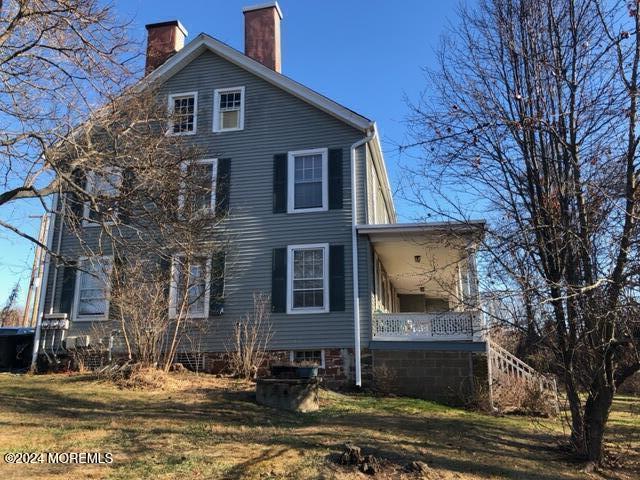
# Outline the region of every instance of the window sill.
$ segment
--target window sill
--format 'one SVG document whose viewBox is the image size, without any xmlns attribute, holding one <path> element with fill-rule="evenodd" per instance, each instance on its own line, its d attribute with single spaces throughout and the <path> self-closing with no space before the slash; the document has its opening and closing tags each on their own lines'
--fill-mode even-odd
<svg viewBox="0 0 640 480">
<path fill-rule="evenodd" d="M 287 310 L 287 314 L 316 314 L 329 313 L 329 310 L 324 308 L 320 309 L 314 308 L 288 308 Z"/>
<path fill-rule="evenodd" d="M 288 212 L 286 213 L 293 214 L 304 213 L 323 212 L 328 211 L 328 208 L 324 207 L 313 207 L 315 208 L 294 209 L 288 210 Z"/>
<path fill-rule="evenodd" d="M 242 131 L 245 129 L 243 128 L 230 128 L 228 129 L 213 129 L 212 132 L 215 133 L 220 133 L 233 132 Z"/>
<path fill-rule="evenodd" d="M 84 220 L 82 220 L 82 227 L 85 228 L 96 228 L 112 226 L 116 224 L 117 223 L 112 221 L 104 222 L 96 222 Z"/>
<path fill-rule="evenodd" d="M 201 314 L 191 315 L 189 314 L 184 317 L 186 319 L 207 319 L 209 318 L 209 314 Z M 175 314 L 169 316 L 170 320 L 175 320 L 178 316 Z"/>
<path fill-rule="evenodd" d="M 104 316 L 94 316 L 96 317 L 88 316 L 79 316 L 81 317 L 76 317 L 71 321 L 76 322 L 86 323 L 91 322 L 103 322 L 108 320 L 108 317 Z"/>
<path fill-rule="evenodd" d="M 183 132 L 178 132 L 176 133 L 168 131 L 166 134 L 168 136 L 189 136 L 194 135 L 198 132 L 194 130 L 195 131 Z"/>
</svg>

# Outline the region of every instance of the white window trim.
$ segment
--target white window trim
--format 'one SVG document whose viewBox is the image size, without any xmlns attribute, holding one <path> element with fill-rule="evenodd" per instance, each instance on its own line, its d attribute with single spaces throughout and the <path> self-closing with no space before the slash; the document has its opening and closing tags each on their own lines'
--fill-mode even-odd
<svg viewBox="0 0 640 480">
<path fill-rule="evenodd" d="M 287 201 L 287 207 L 288 213 L 303 213 L 323 211 L 328 211 L 328 148 L 318 148 L 316 149 L 301 150 L 288 152 L 287 181 L 287 192 L 288 196 Z M 317 155 L 322 154 L 322 206 L 310 208 L 295 208 L 295 157 L 307 155 Z"/>
<path fill-rule="evenodd" d="M 244 121 L 245 99 L 245 86 L 233 87 L 217 89 L 214 90 L 213 111 L 213 119 L 212 130 L 214 133 L 218 133 L 244 130 Z M 239 127 L 225 129 L 220 126 L 220 111 L 219 104 L 220 94 L 230 92 L 235 92 L 240 90 L 241 96 L 241 102 L 239 112 Z"/>
<path fill-rule="evenodd" d="M 198 91 L 192 91 L 190 92 L 176 93 L 168 95 L 168 110 L 171 116 L 174 112 L 174 99 L 177 97 L 181 97 L 194 96 L 194 112 L 193 131 L 181 132 L 173 132 L 174 123 L 170 118 L 167 133 L 167 135 L 176 136 L 195 135 L 197 132 L 198 108 Z"/>
<path fill-rule="evenodd" d="M 83 206 L 82 225 L 85 227 L 99 227 L 105 225 L 110 225 L 114 223 L 112 221 L 104 222 L 99 222 L 91 221 L 90 216 L 90 210 L 91 208 L 90 201 L 84 201 Z M 87 173 L 85 188 L 90 195 L 94 194 L 95 183 L 94 178 L 97 172 L 91 171 Z M 110 170 L 112 170 L 120 175 L 120 184 L 118 187 L 118 192 L 120 188 L 122 183 L 122 173 L 118 167 L 114 167 Z"/>
<path fill-rule="evenodd" d="M 104 321 L 108 320 L 109 314 L 109 308 L 110 304 L 109 300 L 110 286 L 110 276 L 112 269 L 113 258 L 109 256 L 89 257 L 83 256 L 78 258 L 78 268 L 76 272 L 73 306 L 72 309 L 73 313 L 72 317 L 74 322 L 87 322 Z M 103 261 L 107 260 L 109 264 L 109 280 L 107 283 L 106 288 L 105 311 L 103 315 L 85 315 L 81 316 L 78 314 L 79 306 L 80 280 L 81 274 L 84 273 L 82 269 L 82 264 L 87 261 Z"/>
<path fill-rule="evenodd" d="M 185 254 L 180 254 L 172 256 L 171 268 L 170 293 L 169 297 L 170 301 L 169 310 L 169 317 L 172 319 L 176 318 L 177 314 L 177 275 L 178 273 L 176 259 L 185 257 Z M 204 306 L 204 311 L 200 314 L 192 314 L 187 312 L 186 318 L 195 319 L 201 318 L 205 319 L 209 317 L 209 309 L 211 285 L 211 256 L 202 255 L 201 259 L 206 257 L 205 268 L 205 283 Z M 199 257 L 199 255 L 194 255 L 194 257 Z"/>
<path fill-rule="evenodd" d="M 295 363 L 295 353 L 298 351 L 311 351 L 318 350 L 318 349 L 310 348 L 309 349 L 305 349 L 291 350 L 289 355 L 289 359 L 291 363 Z M 318 368 L 325 369 L 325 350 L 323 349 L 319 349 L 320 350 L 321 354 L 321 362 Z"/>
<path fill-rule="evenodd" d="M 318 243 L 316 244 L 290 245 L 287 248 L 287 314 L 306 314 L 325 313 L 329 312 L 329 274 L 328 270 L 329 262 L 329 243 Z M 320 249 L 321 248 L 324 250 L 323 255 L 323 308 L 313 307 L 299 308 L 293 308 L 293 253 L 295 250 L 314 249 Z"/>
<path fill-rule="evenodd" d="M 195 161 L 194 163 L 201 164 L 210 164 L 214 165 L 214 171 L 212 176 L 211 185 L 211 203 L 209 207 L 209 211 L 211 212 L 215 211 L 216 201 L 216 192 L 218 172 L 218 158 L 210 158 Z M 178 205 L 180 210 L 183 210 L 185 203 L 185 186 L 183 182 L 180 189 L 180 193 L 178 199 Z M 186 173 L 187 163 L 182 163 L 180 167 L 183 174 Z"/>
</svg>

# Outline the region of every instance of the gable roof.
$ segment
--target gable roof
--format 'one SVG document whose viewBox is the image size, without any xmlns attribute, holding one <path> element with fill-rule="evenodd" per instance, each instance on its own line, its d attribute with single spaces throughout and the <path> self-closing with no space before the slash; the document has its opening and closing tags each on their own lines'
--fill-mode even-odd
<svg viewBox="0 0 640 480">
<path fill-rule="evenodd" d="M 391 206 L 393 220 L 396 221 L 396 213 L 385 163 L 375 122 L 288 77 L 269 68 L 232 47 L 205 33 L 201 33 L 164 63 L 141 80 L 140 87 L 157 82 L 166 81 L 204 52 L 208 50 L 302 100 L 329 114 L 366 134 L 373 134 L 372 148 L 374 160 L 380 167 L 385 188 L 384 192 Z"/>
<path fill-rule="evenodd" d="M 230 62 L 250 72 L 266 81 L 299 98 L 355 128 L 364 132 L 369 132 L 373 127 L 374 123 L 369 119 L 355 112 L 282 74 L 275 71 L 228 45 L 204 33 L 200 34 L 159 67 L 153 71 L 143 79 L 143 84 L 166 80 L 175 74 L 203 52 L 209 50 Z"/>
</svg>

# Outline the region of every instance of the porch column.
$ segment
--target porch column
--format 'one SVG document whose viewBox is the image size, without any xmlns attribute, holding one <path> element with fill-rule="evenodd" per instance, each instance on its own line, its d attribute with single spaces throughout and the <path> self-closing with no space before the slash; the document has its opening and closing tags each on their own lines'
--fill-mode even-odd
<svg viewBox="0 0 640 480">
<path fill-rule="evenodd" d="M 472 313 L 473 341 L 480 341 L 484 340 L 485 329 L 484 316 L 481 310 L 480 305 L 478 282 L 476 258 L 475 247 L 467 249 L 467 276 L 469 296 L 467 303 Z"/>
</svg>

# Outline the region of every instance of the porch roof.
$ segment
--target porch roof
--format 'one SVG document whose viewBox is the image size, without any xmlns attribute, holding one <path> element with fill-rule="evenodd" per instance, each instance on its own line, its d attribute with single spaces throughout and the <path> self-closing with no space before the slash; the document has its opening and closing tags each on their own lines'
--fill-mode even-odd
<svg viewBox="0 0 640 480">
<path fill-rule="evenodd" d="M 428 235 L 448 233 L 455 235 L 466 235 L 471 234 L 482 235 L 486 222 L 484 219 L 478 219 L 465 222 L 436 222 L 414 223 L 373 224 L 362 224 L 356 226 L 358 233 L 377 237 L 381 236 L 418 235 Z"/>
<path fill-rule="evenodd" d="M 358 234 L 367 235 L 391 282 L 399 294 L 421 294 L 428 297 L 445 298 L 449 297 L 457 290 L 458 276 L 458 265 L 466 266 L 468 256 L 475 248 L 476 243 L 482 238 L 485 223 L 482 219 L 471 222 L 461 223 L 445 222 L 361 225 L 356 226 Z"/>
</svg>

